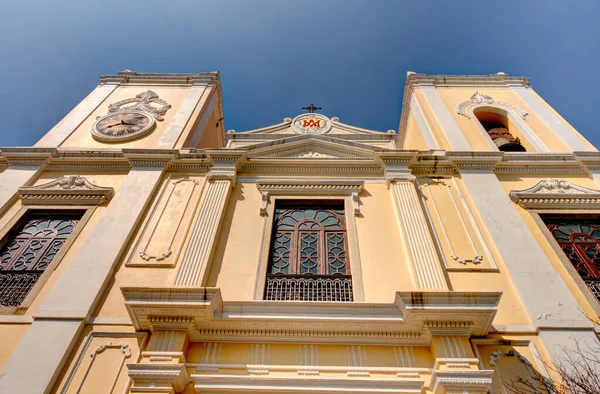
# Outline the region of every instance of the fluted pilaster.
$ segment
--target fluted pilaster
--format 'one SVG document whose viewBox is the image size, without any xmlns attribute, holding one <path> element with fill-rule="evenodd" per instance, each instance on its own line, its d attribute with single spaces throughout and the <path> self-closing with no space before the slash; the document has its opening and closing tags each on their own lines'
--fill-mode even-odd
<svg viewBox="0 0 600 394">
<path fill-rule="evenodd" d="M 201 286 L 209 262 L 212 255 L 225 205 L 229 196 L 232 184 L 232 180 L 226 179 L 211 179 L 208 183 L 204 196 L 194 221 L 193 228 L 174 282 L 175 286 Z"/>
<path fill-rule="evenodd" d="M 417 193 L 414 176 L 408 174 L 403 176 L 389 178 L 390 187 L 393 194 L 405 239 L 408 248 L 415 277 L 419 289 L 437 289 L 444 290 L 448 289 L 442 270 L 441 265 L 426 219 L 422 206 Z"/>
</svg>

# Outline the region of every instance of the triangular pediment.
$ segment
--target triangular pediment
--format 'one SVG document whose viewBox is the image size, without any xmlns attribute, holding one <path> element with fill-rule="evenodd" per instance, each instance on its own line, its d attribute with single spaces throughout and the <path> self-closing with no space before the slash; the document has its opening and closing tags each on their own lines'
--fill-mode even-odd
<svg viewBox="0 0 600 394">
<path fill-rule="evenodd" d="M 254 145 L 248 148 L 248 159 L 252 159 L 259 160 L 263 159 L 296 160 L 327 160 L 338 159 L 361 160 L 369 160 L 374 158 L 373 148 L 367 145 L 357 143 L 339 139 L 328 136 L 313 136 L 305 135 L 291 137 Z"/>
<path fill-rule="evenodd" d="M 361 128 L 343 123 L 336 117 L 329 118 L 321 114 L 315 113 L 306 113 L 293 118 L 286 118 L 280 123 L 261 128 L 241 132 L 244 134 L 258 134 L 285 135 L 302 134 L 325 135 L 357 135 L 384 134 L 378 131 Z M 387 133 L 395 134 L 394 130 L 388 130 Z"/>
</svg>

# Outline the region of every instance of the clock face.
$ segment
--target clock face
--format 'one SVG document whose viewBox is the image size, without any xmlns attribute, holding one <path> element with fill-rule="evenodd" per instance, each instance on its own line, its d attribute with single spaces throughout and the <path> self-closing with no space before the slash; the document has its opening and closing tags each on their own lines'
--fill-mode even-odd
<svg viewBox="0 0 600 394">
<path fill-rule="evenodd" d="M 106 142 L 121 142 L 137 138 L 148 133 L 154 125 L 154 119 L 149 115 L 140 111 L 124 111 L 106 115 L 102 117 L 95 122 L 92 128 L 92 135 L 98 140 Z"/>
</svg>

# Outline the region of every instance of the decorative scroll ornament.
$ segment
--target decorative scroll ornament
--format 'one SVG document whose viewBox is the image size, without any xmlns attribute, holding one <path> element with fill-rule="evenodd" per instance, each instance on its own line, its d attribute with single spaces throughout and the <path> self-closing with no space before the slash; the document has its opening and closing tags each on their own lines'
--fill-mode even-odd
<svg viewBox="0 0 600 394">
<path fill-rule="evenodd" d="M 19 188 L 19 193 L 22 199 L 22 203 L 26 205 L 52 204 L 71 205 L 98 205 L 111 199 L 114 194 L 114 189 L 109 187 L 101 187 L 93 184 L 84 177 L 78 176 L 68 176 L 37 186 L 27 186 Z"/>
<path fill-rule="evenodd" d="M 331 130 L 332 126 L 331 120 L 323 115 L 316 113 L 307 113 L 298 116 L 292 120 L 292 124 L 291 126 L 294 131 L 299 134 L 322 134 L 326 133 Z"/>
<path fill-rule="evenodd" d="M 468 110 L 473 107 L 487 104 L 500 106 L 509 108 L 517 112 L 523 120 L 528 114 L 525 110 L 513 104 L 507 103 L 502 101 L 494 100 L 491 96 L 485 95 L 479 92 L 477 92 L 471 96 L 470 99 L 462 102 L 458 105 L 456 110 L 457 114 L 467 117 L 469 119 L 471 119 L 471 115 Z"/>
<path fill-rule="evenodd" d="M 515 202 L 525 208 L 554 208 L 559 207 L 564 208 L 569 205 L 575 206 L 579 208 L 596 208 L 600 207 L 600 190 L 591 189 L 577 185 L 567 180 L 559 180 L 548 178 L 527 189 L 516 191 L 511 191 L 510 198 Z"/>
<path fill-rule="evenodd" d="M 110 104 L 108 111 L 110 113 L 125 111 L 141 111 L 152 115 L 157 120 L 163 121 L 163 116 L 171 106 L 169 103 L 159 98 L 158 94 L 150 90 L 138 94 L 133 98 L 123 100 Z M 126 105 L 132 103 L 134 105 Z"/>
</svg>

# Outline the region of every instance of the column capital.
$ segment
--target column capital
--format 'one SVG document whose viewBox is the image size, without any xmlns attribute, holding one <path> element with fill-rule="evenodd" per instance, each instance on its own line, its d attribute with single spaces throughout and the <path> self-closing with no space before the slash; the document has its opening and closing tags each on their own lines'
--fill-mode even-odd
<svg viewBox="0 0 600 394">
<path fill-rule="evenodd" d="M 459 370 L 455 371 L 447 370 L 434 370 L 432 375 L 431 382 L 429 386 L 433 394 L 483 394 L 488 393 L 491 388 L 492 382 L 493 370 Z"/>
</svg>

